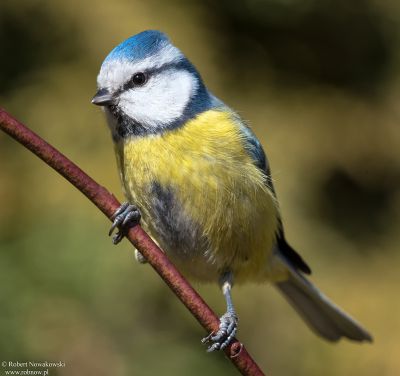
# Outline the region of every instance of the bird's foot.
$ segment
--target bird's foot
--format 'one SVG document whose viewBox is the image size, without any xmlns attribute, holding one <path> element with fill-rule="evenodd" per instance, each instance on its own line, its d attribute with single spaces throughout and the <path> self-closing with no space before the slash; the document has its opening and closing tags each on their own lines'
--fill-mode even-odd
<svg viewBox="0 0 400 376">
<path fill-rule="evenodd" d="M 127 202 L 125 202 L 117 209 L 113 216 L 114 220 L 112 225 L 109 231 L 109 235 L 110 237 L 116 227 L 119 231 L 113 236 L 112 240 L 113 244 L 118 244 L 123 238 L 127 233 L 130 228 L 136 225 L 140 222 L 141 216 L 139 211 L 136 206 L 132 205 Z"/>
<path fill-rule="evenodd" d="M 220 319 L 219 329 L 216 333 L 212 332 L 206 337 L 202 339 L 202 343 L 211 343 L 206 352 L 212 352 L 216 350 L 222 350 L 228 346 L 234 337 L 237 331 L 238 325 L 238 318 L 234 312 L 227 311 Z"/>
<path fill-rule="evenodd" d="M 135 250 L 135 257 L 136 261 L 142 264 L 143 264 L 147 263 L 147 259 L 142 255 L 142 253 L 136 249 Z"/>
</svg>

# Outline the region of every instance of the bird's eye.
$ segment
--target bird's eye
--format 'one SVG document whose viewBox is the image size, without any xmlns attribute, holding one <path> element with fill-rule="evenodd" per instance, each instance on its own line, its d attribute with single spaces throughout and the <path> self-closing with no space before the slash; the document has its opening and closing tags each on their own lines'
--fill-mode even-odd
<svg viewBox="0 0 400 376">
<path fill-rule="evenodd" d="M 134 74 L 131 80 L 134 85 L 136 86 L 140 86 L 146 83 L 147 79 L 146 75 L 144 73 L 140 72 L 135 74 Z"/>
</svg>

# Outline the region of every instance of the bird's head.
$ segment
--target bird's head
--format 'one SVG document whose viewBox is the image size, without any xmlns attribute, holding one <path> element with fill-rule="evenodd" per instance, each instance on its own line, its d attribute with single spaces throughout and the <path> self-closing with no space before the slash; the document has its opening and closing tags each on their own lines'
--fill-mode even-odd
<svg viewBox="0 0 400 376">
<path fill-rule="evenodd" d="M 104 107 L 113 129 L 113 134 L 121 136 L 132 134 L 158 133 L 166 129 L 177 126 L 179 122 L 184 121 L 210 106 L 211 98 L 204 85 L 198 72 L 177 47 L 173 46 L 166 35 L 158 31 L 149 30 L 140 33 L 129 38 L 113 49 L 103 62 L 97 80 L 98 90 L 91 103 Z"/>
</svg>

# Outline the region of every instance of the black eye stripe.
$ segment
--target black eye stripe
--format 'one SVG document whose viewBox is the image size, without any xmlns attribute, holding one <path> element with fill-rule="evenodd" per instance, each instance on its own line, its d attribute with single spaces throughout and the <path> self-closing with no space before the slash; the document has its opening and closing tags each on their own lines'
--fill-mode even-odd
<svg viewBox="0 0 400 376">
<path fill-rule="evenodd" d="M 131 89 L 135 87 L 144 85 L 147 82 L 149 75 L 147 72 L 138 72 L 134 74 L 133 74 L 131 78 L 126 82 L 118 92 L 120 93 L 127 90 Z M 143 80 L 139 82 L 139 76 L 143 76 L 142 79 Z"/>
<path fill-rule="evenodd" d="M 132 82 L 132 78 L 137 74 L 139 73 L 143 73 L 146 77 L 146 82 L 154 75 L 170 69 L 183 69 L 187 68 L 185 64 L 181 62 L 171 62 L 173 63 L 169 63 L 157 68 L 148 69 L 143 71 L 137 72 L 133 73 L 135 74 L 115 93 L 118 95 L 125 91 L 129 90 L 137 86 L 141 86 L 142 85 L 137 85 Z"/>
<path fill-rule="evenodd" d="M 130 79 L 126 82 L 124 84 L 119 90 L 117 90 L 116 94 L 120 94 L 125 91 L 129 90 L 135 87 L 143 86 L 154 72 L 149 70 L 141 72 L 138 72 L 132 75 Z M 139 74 L 143 74 L 145 77 L 145 79 L 143 83 L 136 83 L 133 78 Z"/>
</svg>

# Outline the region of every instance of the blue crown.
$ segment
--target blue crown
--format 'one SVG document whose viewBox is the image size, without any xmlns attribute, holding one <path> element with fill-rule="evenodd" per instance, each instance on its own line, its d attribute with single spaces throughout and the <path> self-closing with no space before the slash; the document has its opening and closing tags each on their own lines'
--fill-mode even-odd
<svg viewBox="0 0 400 376">
<path fill-rule="evenodd" d="M 127 39 L 113 49 L 106 58 L 104 62 L 112 60 L 125 59 L 132 61 L 143 59 L 156 53 L 164 46 L 170 43 L 169 38 L 162 32 L 155 30 L 146 30 Z"/>
</svg>

